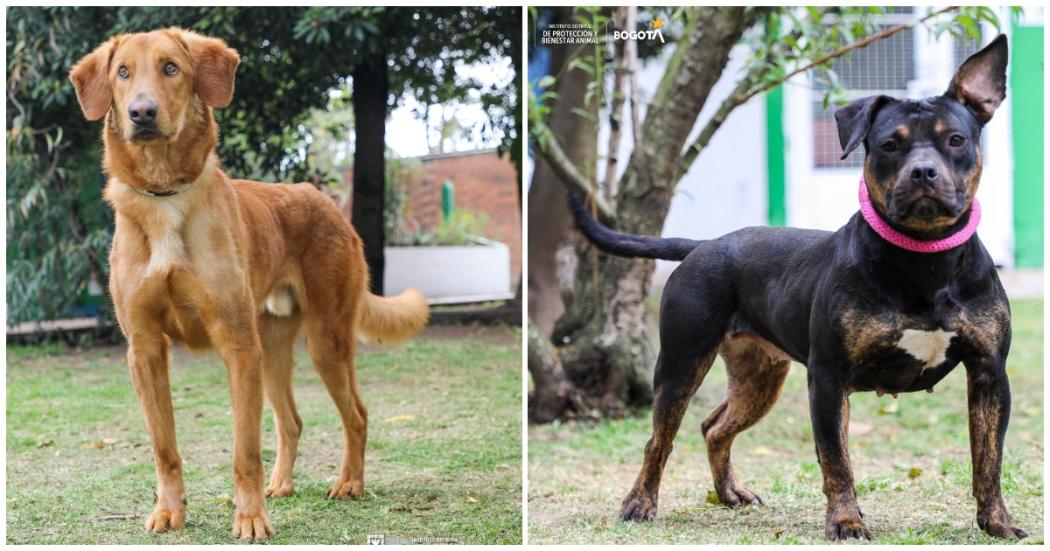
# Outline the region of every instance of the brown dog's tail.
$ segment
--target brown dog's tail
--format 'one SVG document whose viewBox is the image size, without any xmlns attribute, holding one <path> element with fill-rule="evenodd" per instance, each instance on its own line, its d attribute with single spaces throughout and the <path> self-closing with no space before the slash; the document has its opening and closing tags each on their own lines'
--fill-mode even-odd
<svg viewBox="0 0 1050 551">
<path fill-rule="evenodd" d="M 422 330 L 428 321 L 429 308 L 424 296 L 417 289 L 407 289 L 395 297 L 381 297 L 365 291 L 358 315 L 358 332 L 371 341 L 382 343 L 395 343 L 414 336 Z"/>
</svg>

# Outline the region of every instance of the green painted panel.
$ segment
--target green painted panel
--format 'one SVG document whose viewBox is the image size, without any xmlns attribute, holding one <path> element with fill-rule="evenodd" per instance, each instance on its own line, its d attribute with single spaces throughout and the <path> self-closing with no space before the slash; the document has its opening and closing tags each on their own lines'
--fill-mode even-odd
<svg viewBox="0 0 1050 551">
<path fill-rule="evenodd" d="M 768 223 L 772 226 L 786 226 L 786 203 L 785 198 L 786 186 L 785 141 L 783 127 L 784 93 L 782 86 L 777 86 L 765 94 L 766 102 L 766 107 L 768 198 Z"/>
<path fill-rule="evenodd" d="M 1015 259 L 1017 267 L 1043 267 L 1043 235 L 1044 117 L 1043 26 L 1012 26 L 1012 36 L 1010 70 L 1012 129 L 1014 156 L 1014 178 L 1013 193 L 1015 250 Z"/>
</svg>

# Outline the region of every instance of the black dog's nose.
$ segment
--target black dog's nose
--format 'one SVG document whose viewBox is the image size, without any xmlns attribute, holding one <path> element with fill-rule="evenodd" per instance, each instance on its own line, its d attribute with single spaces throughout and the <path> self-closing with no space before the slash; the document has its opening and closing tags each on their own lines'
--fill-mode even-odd
<svg viewBox="0 0 1050 551">
<path fill-rule="evenodd" d="M 914 165 L 911 170 L 910 175 L 911 180 L 917 184 L 931 184 L 936 183 L 939 175 L 937 168 L 933 165 L 924 163 Z"/>
<path fill-rule="evenodd" d="M 157 106 L 155 102 L 151 100 L 135 100 L 129 106 L 129 115 L 132 122 L 137 125 L 148 125 L 153 123 L 156 117 L 157 111 Z"/>
</svg>

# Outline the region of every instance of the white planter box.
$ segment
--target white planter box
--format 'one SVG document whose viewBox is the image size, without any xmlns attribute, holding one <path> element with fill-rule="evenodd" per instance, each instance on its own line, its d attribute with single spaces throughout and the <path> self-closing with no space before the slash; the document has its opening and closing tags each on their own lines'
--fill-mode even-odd
<svg viewBox="0 0 1050 551">
<path fill-rule="evenodd" d="M 491 300 L 505 300 L 513 297 L 510 270 L 510 253 L 506 244 L 478 239 L 479 245 L 463 246 L 429 246 L 419 247 L 397 246 L 385 248 L 384 291 L 387 296 L 393 296 L 410 287 L 420 290 L 432 304 L 477 302 Z"/>
</svg>

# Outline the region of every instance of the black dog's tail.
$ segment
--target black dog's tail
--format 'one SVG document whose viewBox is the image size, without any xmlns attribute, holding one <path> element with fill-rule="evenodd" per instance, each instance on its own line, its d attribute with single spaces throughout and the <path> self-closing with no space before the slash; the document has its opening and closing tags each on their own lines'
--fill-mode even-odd
<svg viewBox="0 0 1050 551">
<path fill-rule="evenodd" d="M 595 220 L 587 210 L 578 194 L 570 191 L 570 208 L 577 223 L 583 234 L 602 251 L 619 256 L 632 258 L 636 257 L 678 261 L 682 260 L 703 241 L 681 238 L 663 238 L 633 235 L 613 231 Z"/>
</svg>

